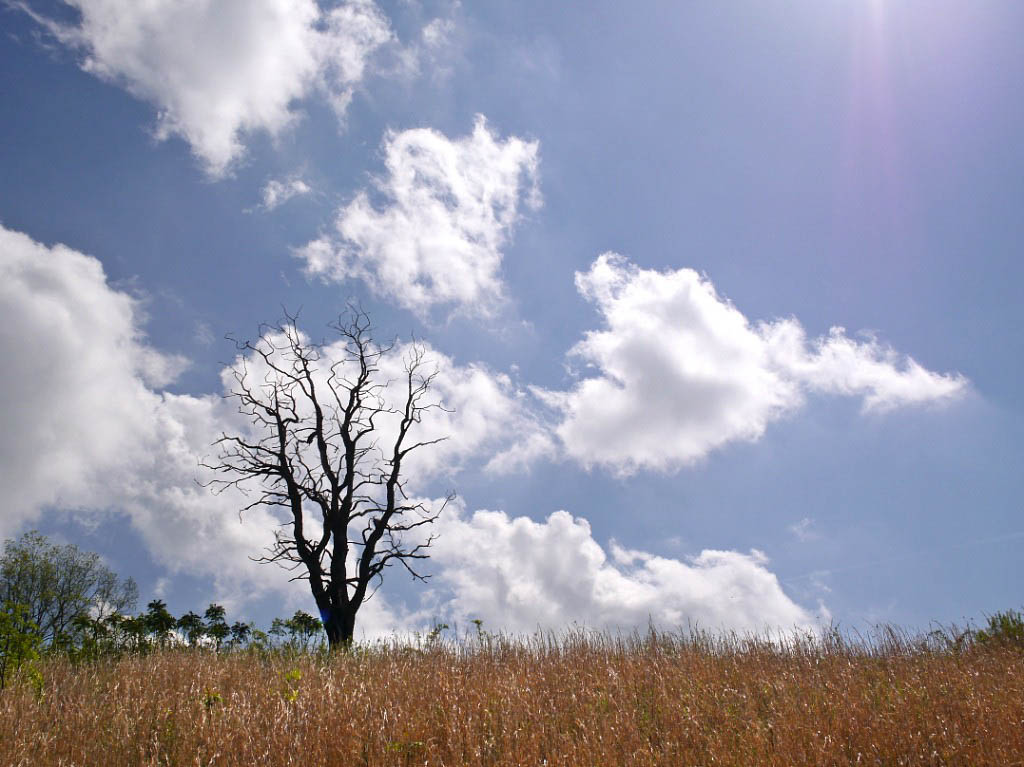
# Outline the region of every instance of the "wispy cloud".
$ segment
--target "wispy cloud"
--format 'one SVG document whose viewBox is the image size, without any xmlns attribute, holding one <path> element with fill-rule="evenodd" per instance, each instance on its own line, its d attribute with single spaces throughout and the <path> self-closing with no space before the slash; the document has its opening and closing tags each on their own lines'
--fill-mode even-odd
<svg viewBox="0 0 1024 767">
<path fill-rule="evenodd" d="M 298 174 L 281 179 L 269 179 L 261 191 L 261 208 L 266 211 L 272 211 L 295 197 L 312 194 L 312 189 Z"/>
<path fill-rule="evenodd" d="M 815 528 L 815 520 L 808 517 L 804 517 L 800 521 L 789 526 L 790 531 L 800 542 L 806 542 L 817 539 L 820 535 Z"/>
<path fill-rule="evenodd" d="M 211 346 L 216 340 L 216 338 L 209 324 L 203 321 L 197 321 L 194 325 L 194 332 L 193 336 L 195 340 L 199 345 L 207 347 Z"/>
</svg>

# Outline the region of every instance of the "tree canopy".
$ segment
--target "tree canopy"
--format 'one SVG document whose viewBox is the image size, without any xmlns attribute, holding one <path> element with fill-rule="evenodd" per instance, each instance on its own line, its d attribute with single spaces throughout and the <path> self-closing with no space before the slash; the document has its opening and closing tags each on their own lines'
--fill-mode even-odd
<svg viewBox="0 0 1024 767">
<path fill-rule="evenodd" d="M 0 562 L 0 603 L 7 605 L 23 605 L 26 619 L 36 626 L 43 642 L 47 644 L 58 643 L 68 638 L 77 628 L 76 620 L 86 617 L 100 620 L 109 615 L 133 609 L 138 597 L 138 588 L 131 578 L 122 579 L 104 564 L 99 554 L 84 551 L 73 544 L 57 545 L 37 531 L 29 531 L 16 540 L 6 540 Z"/>
</svg>

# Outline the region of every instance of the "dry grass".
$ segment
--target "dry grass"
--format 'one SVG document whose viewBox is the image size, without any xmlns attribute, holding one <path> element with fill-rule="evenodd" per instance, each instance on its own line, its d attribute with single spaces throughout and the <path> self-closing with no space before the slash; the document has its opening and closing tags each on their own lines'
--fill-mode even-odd
<svg viewBox="0 0 1024 767">
<path fill-rule="evenodd" d="M 557 640 L 510 641 L 490 638 L 473 646 L 432 645 L 424 648 L 382 645 L 332 657 L 172 651 L 76 666 L 56 658 L 42 665 L 46 685 L 40 698 L 29 684 L 17 684 L 0 694 L 0 765 L 12 765 L 642 765 L 1024 765 L 1024 654 L 1011 648 L 941 650 L 891 634 L 882 642 L 800 641 L 784 647 L 767 641 L 657 636 L 616 639 L 575 635 Z"/>
</svg>

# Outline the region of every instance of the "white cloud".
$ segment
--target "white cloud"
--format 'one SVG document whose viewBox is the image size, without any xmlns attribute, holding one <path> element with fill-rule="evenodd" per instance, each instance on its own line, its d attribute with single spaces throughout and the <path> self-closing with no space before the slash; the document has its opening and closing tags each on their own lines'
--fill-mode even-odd
<svg viewBox="0 0 1024 767">
<path fill-rule="evenodd" d="M 540 523 L 523 516 L 512 518 L 500 511 L 477 511 L 469 517 L 455 508 L 439 525 L 440 536 L 432 550 L 432 560 L 439 568 L 437 579 L 452 591 L 444 606 L 463 625 L 473 618 L 483 619 L 485 628 L 522 632 L 564 627 L 572 622 L 602 630 L 645 628 L 651 621 L 660 628 L 669 629 L 696 625 L 704 628 L 759 632 L 767 628 L 789 630 L 814 626 L 814 617 L 784 594 L 775 575 L 766 568 L 767 561 L 762 553 L 706 550 L 686 561 L 624 549 L 612 542 L 611 559 L 594 539 L 588 522 L 561 510 Z"/>
<path fill-rule="evenodd" d="M 0 344 L 3 430 L 0 434 L 0 478 L 7 490 L 4 513 L 0 518 L 0 538 L 17 534 L 50 507 L 54 513 L 124 513 L 155 561 L 175 572 L 210 575 L 223 600 L 243 600 L 270 589 L 286 594 L 302 594 L 302 585 L 288 584 L 286 572 L 249 561 L 271 542 L 276 519 L 263 508 L 246 512 L 241 522 L 237 512 L 250 501 L 231 488 L 217 496 L 196 484 L 199 457 L 216 457 L 213 443 L 221 433 L 245 433 L 249 427 L 231 402 L 214 393 L 197 397 L 160 391 L 185 364 L 181 358 L 156 352 L 144 339 L 140 302 L 110 287 L 99 260 L 61 245 L 47 248 L 21 233 L 0 228 Z M 544 431 L 522 408 L 521 399 L 509 378 L 479 365 L 463 366 L 427 347 L 428 358 L 437 366 L 434 393 L 449 411 L 433 411 L 422 425 L 421 439 L 448 436 L 449 440 L 419 454 L 408 465 L 412 485 L 452 474 L 462 465 L 495 463 L 493 456 L 522 439 L 544 442 Z M 381 361 L 383 374 L 399 380 L 407 345 L 399 345 Z M 368 612 L 379 626 L 394 625 L 402 618 L 382 601 Z M 340 345 L 325 348 L 325 365 L 341 357 Z M 231 367 L 222 372 L 227 387 L 231 381 Z M 503 460 L 491 467 L 501 471 Z"/>
<path fill-rule="evenodd" d="M 718 295 L 710 281 L 689 268 L 662 272 L 638 268 L 616 254 L 605 253 L 585 272 L 576 274 L 577 290 L 598 308 L 606 327 L 588 332 L 570 353 L 594 373 L 568 392 L 534 391 L 541 399 L 561 413 L 562 419 L 556 430 L 568 454 L 585 466 L 601 465 L 623 475 L 642 469 L 669 471 L 694 462 L 729 442 L 758 440 L 768 425 L 802 406 L 807 391 L 863 397 L 864 410 L 882 411 L 903 405 L 947 401 L 963 393 L 967 384 L 963 376 L 937 374 L 871 339 L 856 342 L 836 327 L 825 337 L 808 342 L 804 330 L 794 318 L 752 324 L 736 307 Z"/>
<path fill-rule="evenodd" d="M 408 18 L 414 18 L 420 28 L 417 34 L 401 45 L 388 47 L 389 59 L 378 65 L 377 70 L 381 75 L 402 82 L 407 87 L 420 77 L 426 75 L 436 84 L 442 83 L 453 75 L 456 64 L 465 65 L 464 55 L 468 41 L 466 28 L 461 22 L 462 10 L 460 0 L 431 3 L 433 10 L 439 12 L 437 16 L 430 18 L 421 3 L 402 2 L 401 12 Z"/>
<path fill-rule="evenodd" d="M 157 436 L 143 457 L 136 458 L 112 502 L 126 509 L 157 559 L 176 570 L 187 569 L 216 576 L 220 590 L 241 596 L 263 588 L 303 594 L 302 586 L 289 585 L 281 569 L 250 563 L 246 557 L 260 554 L 270 541 L 278 519 L 265 509 L 247 510 L 239 522 L 238 510 L 252 501 L 232 488 L 217 496 L 194 481 L 211 477 L 196 465 L 201 455 L 215 462 L 217 450 L 212 444 L 221 434 L 249 434 L 249 424 L 236 413 L 236 401 L 216 395 L 197 396 L 163 394 L 157 411 Z M 445 407 L 428 413 L 412 436 L 419 442 L 444 437 L 445 441 L 409 455 L 403 474 L 412 490 L 433 480 L 452 478 L 463 466 L 483 463 L 524 436 L 544 432 L 522 408 L 507 378 L 477 365 L 461 366 L 425 345 L 428 364 L 424 372 L 437 371 L 430 397 Z M 392 381 L 383 392 L 390 405 L 402 405 L 404 363 L 411 349 L 408 344 L 396 346 L 380 360 L 381 379 Z M 375 597 L 375 606 L 366 612 L 363 629 L 373 635 L 412 619 Z M 394 416 L 377 418 L 377 442 L 385 451 L 396 427 Z M 342 343 L 324 346 L 321 373 L 346 356 Z M 263 380 L 268 370 L 252 355 L 243 360 L 251 380 Z M 221 372 L 225 394 L 234 386 L 233 374 L 242 362 L 241 358 Z M 307 530 L 317 522 L 311 518 L 306 520 Z"/>
<path fill-rule="evenodd" d="M 324 94 L 340 118 L 346 109 L 376 50 L 395 39 L 387 17 L 371 0 L 346 0 L 326 11 L 313 0 L 151 0 L 65 0 L 81 14 L 77 25 L 62 25 L 33 12 L 26 3 L 20 4 L 62 42 L 84 52 L 83 68 L 98 77 L 120 85 L 139 98 L 155 105 L 158 111 L 156 136 L 162 140 L 174 135 L 185 139 L 212 177 L 221 177 L 243 153 L 245 136 L 261 131 L 276 137 L 300 117 L 295 105 L 315 93 Z"/>
<path fill-rule="evenodd" d="M 45 509 L 122 513 L 137 532 L 151 556 L 170 571 L 210 576 L 219 600 L 234 605 L 271 591 L 289 601 L 307 599 L 303 585 L 287 583 L 288 572 L 250 562 L 270 540 L 276 518 L 265 510 L 248 511 L 240 522 L 237 511 L 247 501 L 231 489 L 217 496 L 195 484 L 198 457 L 215 453 L 211 444 L 221 431 L 243 434 L 248 427 L 230 402 L 215 394 L 191 396 L 160 391 L 184 361 L 158 352 L 146 343 L 138 300 L 109 286 L 98 260 L 63 246 L 46 247 L 17 232 L 0 228 L 0 309 L 6 320 L 0 331 L 4 431 L 0 435 L 0 478 L 9 491 L 0 536 L 16 535 Z M 480 616 L 488 627 L 530 632 L 539 625 L 560 627 L 573 620 L 597 628 L 644 626 L 650 618 L 663 627 L 695 622 L 710 628 L 753 629 L 809 625 L 813 618 L 784 594 L 759 553 L 708 551 L 686 561 L 610 546 L 610 555 L 593 539 L 587 522 L 558 511 L 542 523 L 485 510 L 468 516 L 455 505 L 441 519 L 433 561 L 445 593 L 434 594 L 440 606 L 458 621 Z M 523 406 L 523 397 L 508 377 L 478 365 L 462 365 L 427 347 L 438 369 L 434 392 L 451 411 L 424 423 L 421 438 L 452 437 L 410 466 L 413 486 L 476 463 L 497 471 L 524 466 L 530 453 L 551 454 L 551 437 Z M 423 624 L 427 607 L 404 609 L 377 596 L 363 614 L 360 629 L 370 636 Z M 409 346 L 399 346 L 382 360 L 382 372 L 395 379 Z M 341 356 L 337 345 L 325 348 L 325 364 Z"/>
<path fill-rule="evenodd" d="M 850 396 L 863 396 L 863 411 L 885 412 L 902 406 L 946 401 L 962 394 L 968 382 L 960 375 L 935 373 L 924 368 L 913 359 L 900 354 L 868 335 L 861 341 L 850 340 L 843 327 L 833 327 L 827 336 L 815 339 L 808 345 L 804 330 L 794 319 L 761 325 L 759 329 L 769 346 L 769 354 L 774 365 L 811 390 Z"/>
<path fill-rule="evenodd" d="M 28 517 L 42 504 L 86 505 L 102 496 L 102 473 L 115 470 L 124 458 L 142 450 L 155 433 L 150 418 L 159 400 L 147 384 L 147 379 L 167 380 L 174 369 L 183 366 L 180 359 L 158 355 L 146 346 L 136 319 L 140 308 L 131 296 L 108 289 L 100 262 L 60 245 L 48 249 L 22 234 L 0 227 L 0 314 L 5 318 L 0 328 L 3 433 L 0 439 L 0 465 L 7 493 L 3 523 L 6 527 Z"/>
<path fill-rule="evenodd" d="M 488 129 L 485 119 L 479 115 L 471 135 L 453 140 L 427 128 L 388 133 L 383 144 L 387 176 L 375 180 L 375 191 L 387 200 L 383 208 L 375 207 L 365 189 L 339 212 L 336 222 L 337 237 L 323 236 L 295 252 L 305 263 L 307 272 L 335 282 L 355 278 L 364 280 L 374 292 L 424 317 L 437 305 L 482 315 L 491 314 L 505 299 L 501 275 L 502 251 L 520 217 L 522 205 L 536 209 L 541 204 L 538 183 L 538 145 L 513 136 L 503 141 Z"/>
<path fill-rule="evenodd" d="M 444 442 L 416 454 L 408 468 L 416 477 L 424 478 L 453 474 L 466 466 L 482 464 L 485 471 L 501 474 L 524 470 L 538 458 L 554 455 L 556 447 L 548 429 L 532 413 L 508 376 L 476 363 L 461 366 L 431 347 L 425 346 L 428 358 L 438 371 L 432 390 L 445 409 L 433 412 L 421 425 L 419 440 L 445 438 Z M 382 370 L 396 380 L 401 370 L 401 361 L 408 351 L 408 346 L 400 346 L 382 363 Z"/>
<path fill-rule="evenodd" d="M 453 20 L 449 18 L 436 18 L 423 27 L 421 33 L 421 37 L 423 44 L 432 49 L 446 46 L 455 30 L 455 24 Z"/>
<path fill-rule="evenodd" d="M 7 490 L 0 537 L 12 536 L 38 518 L 44 508 L 77 514 L 112 510 L 125 513 L 155 559 L 172 570 L 200 572 L 213 576 L 221 586 L 249 582 L 255 592 L 284 580 L 270 568 L 259 569 L 246 558 L 270 543 L 270 520 L 259 515 L 244 527 L 237 519 L 238 497 L 214 497 L 195 485 L 197 455 L 207 452 L 220 427 L 234 419 L 231 407 L 217 396 L 191 397 L 158 392 L 185 363 L 181 358 L 159 353 L 145 343 L 139 301 L 109 287 L 100 261 L 61 245 L 46 247 L 19 233 L 0 227 L 0 314 L 6 319 L 0 328 L 0 388 L 4 393 L 0 439 L 0 479 Z"/>
<path fill-rule="evenodd" d="M 318 41 L 322 58 L 321 83 L 325 84 L 331 105 L 339 119 L 343 119 L 353 94 L 354 88 L 364 77 L 370 57 L 379 48 L 394 39 L 388 19 L 372 0 L 348 0 L 323 13 L 321 20 L 325 30 Z"/>
<path fill-rule="evenodd" d="M 313 190 L 303 179 L 297 176 L 290 176 L 283 179 L 270 179 L 262 189 L 262 200 L 261 207 L 267 211 L 271 211 L 296 197 L 310 194 Z"/>
<path fill-rule="evenodd" d="M 464 40 L 459 40 L 457 34 L 458 26 L 451 16 L 434 18 L 423 26 L 418 39 L 401 49 L 397 58 L 395 70 L 397 74 L 403 74 L 409 78 L 415 78 L 429 68 L 433 82 L 442 82 L 454 74 L 454 61 L 464 44 Z M 456 2 L 450 10 L 451 15 L 458 12 L 460 5 Z"/>
<path fill-rule="evenodd" d="M 438 442 L 428 448 L 411 453 L 403 465 L 403 476 L 408 478 L 410 487 L 417 487 L 436 478 L 447 480 L 467 466 L 483 467 L 486 472 L 503 473 L 521 470 L 538 457 L 555 454 L 555 443 L 547 428 L 528 407 L 524 393 L 517 390 L 509 376 L 476 363 L 462 365 L 423 342 L 415 344 L 399 342 L 375 360 L 379 370 L 376 380 L 387 384 L 377 392 L 392 413 L 384 413 L 375 418 L 376 441 L 382 449 L 393 442 L 399 414 L 404 408 L 406 395 L 406 363 L 418 348 L 424 358 L 418 374 L 433 376 L 429 391 L 421 404 L 434 403 L 441 406 L 427 412 L 409 436 L 418 442 Z M 355 379 L 357 371 L 343 339 L 321 346 L 319 361 L 311 368 L 319 390 L 326 390 L 328 373 L 334 368 L 337 375 Z M 258 354 L 252 353 L 237 359 L 220 373 L 225 393 L 235 388 L 234 373 L 244 370 L 248 381 L 272 380 L 275 375 Z M 257 343 L 266 350 L 277 347 L 272 357 L 279 366 L 290 367 L 290 357 L 279 351 L 287 345 L 282 334 L 270 333 Z M 300 332 L 307 344 L 309 339 Z"/>
</svg>

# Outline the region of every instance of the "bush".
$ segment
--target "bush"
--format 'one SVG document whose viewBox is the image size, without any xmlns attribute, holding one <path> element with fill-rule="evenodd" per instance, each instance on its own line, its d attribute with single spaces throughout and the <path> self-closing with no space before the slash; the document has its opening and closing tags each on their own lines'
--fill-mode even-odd
<svg viewBox="0 0 1024 767">
<path fill-rule="evenodd" d="M 987 628 L 974 631 L 974 638 L 977 643 L 984 646 L 1011 646 L 1024 650 L 1024 614 L 1014 610 L 1008 610 L 1004 612 L 998 612 L 988 618 Z"/>
</svg>

